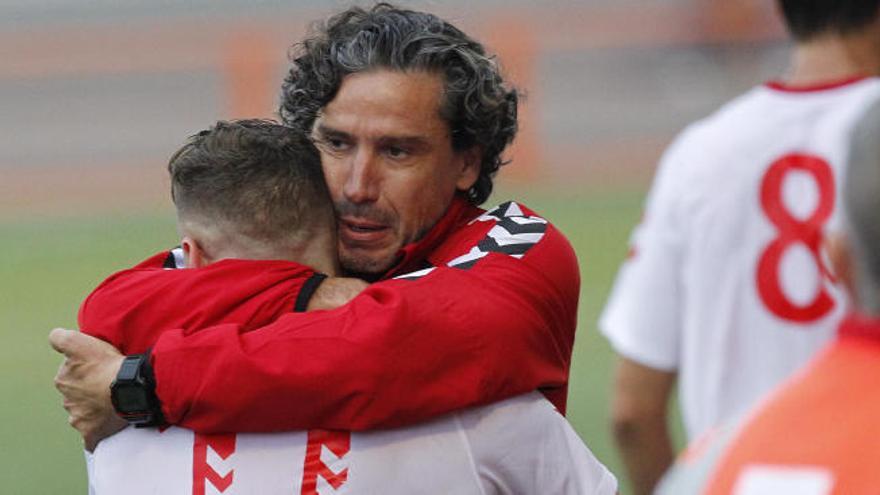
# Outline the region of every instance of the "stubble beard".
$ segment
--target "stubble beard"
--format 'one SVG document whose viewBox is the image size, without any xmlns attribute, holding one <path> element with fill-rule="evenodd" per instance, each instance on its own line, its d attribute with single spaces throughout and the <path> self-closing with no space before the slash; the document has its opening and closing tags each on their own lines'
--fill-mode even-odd
<svg viewBox="0 0 880 495">
<path fill-rule="evenodd" d="M 390 255 L 377 259 L 365 253 L 351 253 L 345 252 L 345 248 L 340 245 L 339 254 L 340 264 L 347 276 L 351 276 L 369 281 L 373 281 L 377 280 L 391 268 L 396 260 L 399 249 L 395 249 Z"/>
<path fill-rule="evenodd" d="M 341 267 L 347 275 L 370 281 L 375 281 L 388 271 L 394 264 L 401 246 L 397 246 L 386 254 L 379 253 L 375 255 L 362 248 L 355 248 L 350 251 L 339 240 L 338 254 Z M 396 231 L 397 218 L 391 213 L 378 208 L 372 204 L 355 204 L 345 200 L 334 202 L 334 207 L 337 217 L 351 216 L 377 222 L 390 227 Z"/>
</svg>

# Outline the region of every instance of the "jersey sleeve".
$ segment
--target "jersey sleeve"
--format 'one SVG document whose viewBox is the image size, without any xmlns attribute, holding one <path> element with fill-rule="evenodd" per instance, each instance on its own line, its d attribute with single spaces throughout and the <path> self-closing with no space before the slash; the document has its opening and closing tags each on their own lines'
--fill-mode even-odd
<svg viewBox="0 0 880 495">
<path fill-rule="evenodd" d="M 456 410 L 540 389 L 560 408 L 564 407 L 579 291 L 579 276 L 576 258 L 568 242 L 551 224 L 544 237 L 521 257 L 493 251 L 466 268 L 442 266 L 414 279 L 388 280 L 372 285 L 348 304 L 335 310 L 284 315 L 272 324 L 244 333 L 239 325 L 221 325 L 190 333 L 178 330 L 163 333 L 151 352 L 158 394 L 168 421 L 201 432 L 230 431 L 266 431 L 317 428 L 358 430 L 406 425 Z"/>
<path fill-rule="evenodd" d="M 246 330 L 260 327 L 276 320 L 280 315 L 294 311 L 297 303 L 315 272 L 309 267 L 285 261 L 225 260 L 198 269 L 163 269 L 163 260 L 167 258 L 167 252 L 153 257 L 133 268 L 115 273 L 102 282 L 83 302 L 78 315 L 79 325 L 83 332 L 109 342 L 125 354 L 144 353 L 152 346 L 163 332 L 177 328 L 192 330 L 222 323 L 236 323 Z"/>
<path fill-rule="evenodd" d="M 473 457 L 474 469 L 485 493 L 543 493 L 581 495 L 614 495 L 617 490 L 617 480 L 586 446 L 566 420 L 540 394 L 532 393 L 463 413 L 460 419 Z"/>
<path fill-rule="evenodd" d="M 683 158 L 681 137 L 663 156 L 647 200 L 642 220 L 632 234 L 628 258 L 621 267 L 599 322 L 600 331 L 607 337 L 618 354 L 655 369 L 670 371 L 678 368 L 680 335 L 682 316 L 681 264 L 684 247 L 684 236 L 679 201 L 684 191 L 681 185 Z"/>
<path fill-rule="evenodd" d="M 152 295 L 162 299 L 170 281 L 168 277 L 163 275 L 163 265 L 169 256 L 169 252 L 162 252 L 154 255 L 131 268 L 113 274 L 103 281 L 89 294 L 80 307 L 78 314 L 78 323 L 82 332 L 108 342 L 125 354 L 141 353 L 154 342 L 159 330 L 159 325 L 140 325 L 140 335 L 136 336 L 138 343 L 127 331 L 137 319 L 137 310 L 144 304 L 143 297 Z M 142 292 L 140 288 L 149 288 L 149 293 Z M 151 314 L 157 313 L 151 309 Z"/>
</svg>

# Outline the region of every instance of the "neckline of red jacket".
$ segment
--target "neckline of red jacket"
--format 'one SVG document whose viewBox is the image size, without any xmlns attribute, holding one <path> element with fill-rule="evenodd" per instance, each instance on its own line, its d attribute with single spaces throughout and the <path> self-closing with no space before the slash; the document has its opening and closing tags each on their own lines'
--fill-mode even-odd
<svg viewBox="0 0 880 495">
<path fill-rule="evenodd" d="M 398 262 L 380 278 L 385 279 L 401 274 L 424 268 L 424 262 L 432 251 L 436 248 L 457 228 L 481 214 L 483 210 L 473 205 L 464 197 L 456 194 L 447 210 L 441 218 L 427 234 L 418 241 L 405 245 L 398 253 Z"/>
</svg>

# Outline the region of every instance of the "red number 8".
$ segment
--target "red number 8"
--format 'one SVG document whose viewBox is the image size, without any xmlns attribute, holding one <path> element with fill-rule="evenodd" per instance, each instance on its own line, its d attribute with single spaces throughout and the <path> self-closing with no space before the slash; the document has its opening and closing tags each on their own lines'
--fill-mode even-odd
<svg viewBox="0 0 880 495">
<path fill-rule="evenodd" d="M 831 277 L 820 257 L 823 225 L 831 215 L 835 200 L 834 178 L 830 165 L 820 157 L 804 154 L 789 154 L 775 161 L 767 171 L 761 185 L 760 198 L 763 211 L 777 229 L 778 235 L 765 249 L 758 263 L 757 274 L 758 292 L 763 303 L 772 313 L 786 320 L 804 323 L 819 319 L 833 309 L 835 303 L 821 282 L 813 300 L 805 305 L 798 305 L 788 299 L 783 292 L 779 278 L 779 267 L 783 253 L 793 244 L 801 243 L 807 247 L 813 256 L 821 277 Z M 782 199 L 782 185 L 786 176 L 795 170 L 809 173 L 818 184 L 819 198 L 817 207 L 809 217 L 803 220 L 796 219 L 786 208 Z"/>
</svg>

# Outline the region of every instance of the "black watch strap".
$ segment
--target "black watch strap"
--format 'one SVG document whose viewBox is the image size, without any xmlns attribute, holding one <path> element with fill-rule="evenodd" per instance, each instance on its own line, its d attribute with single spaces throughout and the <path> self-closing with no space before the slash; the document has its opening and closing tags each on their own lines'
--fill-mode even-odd
<svg viewBox="0 0 880 495">
<path fill-rule="evenodd" d="M 138 427 L 157 426 L 165 423 L 161 410 L 161 406 L 155 391 L 155 378 L 148 354 L 139 354 L 125 357 L 114 381 L 111 386 L 111 400 L 118 415 L 133 425 Z"/>
</svg>

